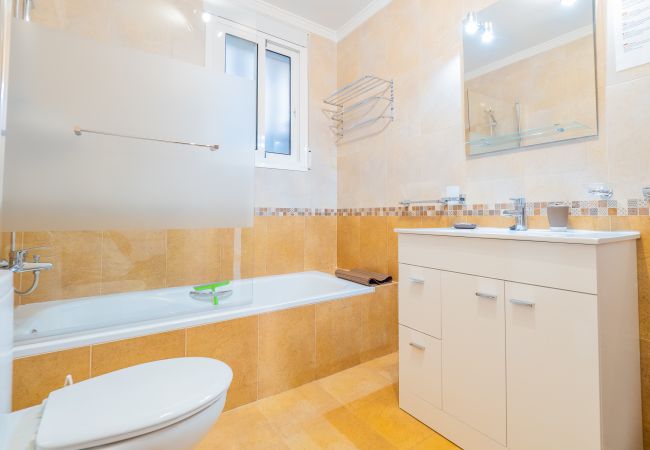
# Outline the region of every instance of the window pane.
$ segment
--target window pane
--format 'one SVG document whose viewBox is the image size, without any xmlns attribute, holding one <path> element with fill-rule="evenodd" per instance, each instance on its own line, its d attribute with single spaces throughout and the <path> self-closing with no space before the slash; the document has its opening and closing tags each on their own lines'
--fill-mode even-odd
<svg viewBox="0 0 650 450">
<path fill-rule="evenodd" d="M 227 74 L 238 76 L 254 81 L 257 79 L 257 44 L 253 42 L 228 34 L 226 36 L 226 55 L 225 70 Z"/>
<path fill-rule="evenodd" d="M 265 113 L 265 123 L 266 127 L 265 144 L 266 152 L 287 155 L 291 155 L 291 58 L 266 49 L 266 67 L 265 94 L 266 98 Z"/>
</svg>

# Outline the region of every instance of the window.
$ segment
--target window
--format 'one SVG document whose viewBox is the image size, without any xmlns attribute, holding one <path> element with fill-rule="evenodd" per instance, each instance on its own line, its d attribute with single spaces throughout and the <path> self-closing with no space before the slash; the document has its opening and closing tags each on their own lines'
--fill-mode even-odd
<svg viewBox="0 0 650 450">
<path fill-rule="evenodd" d="M 257 134 L 256 163 L 258 167 L 293 170 L 308 170 L 308 158 L 309 154 L 307 145 L 308 131 L 307 100 L 307 50 L 302 47 L 250 29 L 224 20 L 210 24 L 208 45 L 213 45 L 213 49 L 208 52 L 214 60 L 207 63 L 227 74 L 257 81 Z"/>
</svg>

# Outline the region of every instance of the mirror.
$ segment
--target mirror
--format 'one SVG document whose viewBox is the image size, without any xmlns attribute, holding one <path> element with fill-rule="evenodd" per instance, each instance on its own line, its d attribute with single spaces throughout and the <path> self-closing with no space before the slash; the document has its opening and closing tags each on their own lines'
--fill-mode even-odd
<svg viewBox="0 0 650 450">
<path fill-rule="evenodd" d="M 468 153 L 475 155 L 598 135 L 593 0 L 501 0 L 482 10 L 468 13 L 463 24 L 465 101 L 466 111 L 465 123 Z"/>
</svg>

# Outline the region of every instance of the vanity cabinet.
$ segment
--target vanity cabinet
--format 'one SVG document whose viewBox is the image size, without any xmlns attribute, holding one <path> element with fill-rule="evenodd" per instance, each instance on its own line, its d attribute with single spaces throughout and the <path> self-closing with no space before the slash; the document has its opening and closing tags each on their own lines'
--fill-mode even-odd
<svg viewBox="0 0 650 450">
<path fill-rule="evenodd" d="M 506 444 L 506 402 L 505 383 L 506 367 L 505 352 L 504 281 L 450 272 L 442 272 L 441 292 L 444 329 L 442 341 L 444 360 L 442 373 L 443 393 L 443 403 L 448 413 L 463 420 L 469 425 L 500 443 Z"/>
<path fill-rule="evenodd" d="M 400 407 L 466 450 L 577 450 L 642 450 L 642 441 L 636 264 L 636 232 L 594 233 L 506 232 L 502 230 L 399 229 L 399 376 Z"/>
</svg>

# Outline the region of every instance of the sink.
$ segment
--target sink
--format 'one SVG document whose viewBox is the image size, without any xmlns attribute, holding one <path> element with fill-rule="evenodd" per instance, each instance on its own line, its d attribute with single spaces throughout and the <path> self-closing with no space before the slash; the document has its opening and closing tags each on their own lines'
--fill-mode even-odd
<svg viewBox="0 0 650 450">
<path fill-rule="evenodd" d="M 640 239 L 640 233 L 636 231 L 603 231 L 581 230 L 553 231 L 541 229 L 530 229 L 526 231 L 515 231 L 505 228 L 488 228 L 478 227 L 472 230 L 449 228 L 416 228 L 410 229 L 398 228 L 393 231 L 402 234 L 412 234 L 446 236 L 464 238 L 477 238 L 519 240 L 576 244 L 587 244 L 594 245 L 629 240 Z"/>
</svg>

